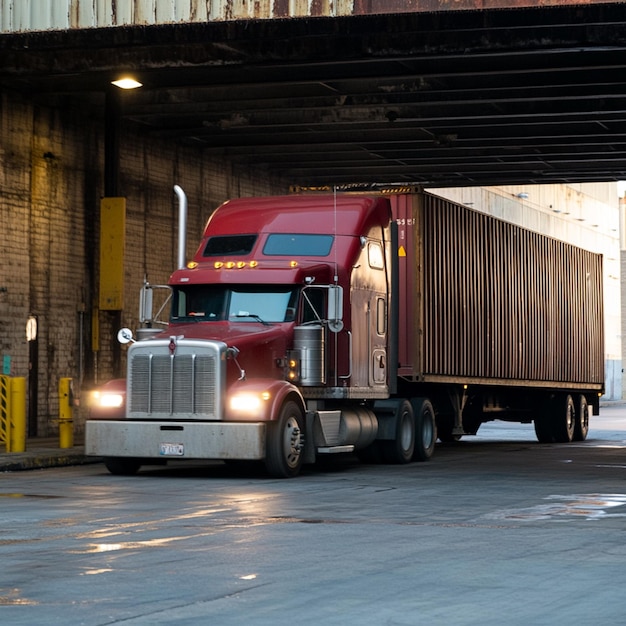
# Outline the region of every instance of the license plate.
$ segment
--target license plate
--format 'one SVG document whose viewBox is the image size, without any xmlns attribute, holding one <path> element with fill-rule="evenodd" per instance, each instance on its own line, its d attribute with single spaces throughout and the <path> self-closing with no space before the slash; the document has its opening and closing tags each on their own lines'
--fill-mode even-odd
<svg viewBox="0 0 626 626">
<path fill-rule="evenodd" d="M 176 443 L 160 443 L 160 456 L 184 456 L 184 444 Z"/>
</svg>

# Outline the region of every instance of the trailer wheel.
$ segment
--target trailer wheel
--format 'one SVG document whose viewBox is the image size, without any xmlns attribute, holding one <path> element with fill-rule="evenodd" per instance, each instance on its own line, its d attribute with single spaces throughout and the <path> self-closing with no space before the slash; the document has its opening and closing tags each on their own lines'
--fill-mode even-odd
<svg viewBox="0 0 626 626">
<path fill-rule="evenodd" d="M 554 440 L 552 425 L 546 412 L 542 411 L 538 416 L 534 418 L 534 428 L 537 439 L 539 443 L 552 443 Z"/>
<path fill-rule="evenodd" d="M 415 423 L 416 427 L 415 444 L 413 456 L 413 460 L 418 461 L 427 461 L 432 457 L 434 450 L 437 437 L 437 432 L 434 409 L 431 402 L 427 399 L 417 399 L 414 405 Z"/>
<path fill-rule="evenodd" d="M 557 397 L 555 404 L 556 420 L 554 423 L 554 438 L 557 443 L 567 443 L 572 441 L 574 437 L 576 418 L 576 409 L 571 395 L 568 394 Z"/>
<path fill-rule="evenodd" d="M 588 404 L 585 394 L 580 394 L 578 402 L 573 439 L 576 441 L 583 441 L 587 438 L 589 426 L 589 421 Z"/>
<path fill-rule="evenodd" d="M 297 476 L 301 468 L 304 449 L 304 419 L 302 410 L 296 402 L 288 401 L 283 405 L 278 419 L 274 423 L 268 424 L 267 435 L 265 467 L 270 475 L 277 478 L 289 478 Z"/>
<path fill-rule="evenodd" d="M 128 476 L 135 475 L 141 467 L 140 461 L 134 458 L 114 457 L 106 457 L 104 460 L 104 465 L 111 474 L 115 475 Z"/>
<path fill-rule="evenodd" d="M 408 400 L 402 400 L 398 406 L 395 416 L 395 421 L 396 427 L 394 440 L 388 441 L 382 441 L 382 450 L 385 461 L 391 464 L 405 464 L 412 461 L 415 447 L 415 438 L 416 426 L 412 406 Z"/>
</svg>

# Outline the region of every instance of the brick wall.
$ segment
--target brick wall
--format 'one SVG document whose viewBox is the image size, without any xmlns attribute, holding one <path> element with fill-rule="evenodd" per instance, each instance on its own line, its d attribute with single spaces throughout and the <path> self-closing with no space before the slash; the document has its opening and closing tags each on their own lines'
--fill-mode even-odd
<svg viewBox="0 0 626 626">
<path fill-rule="evenodd" d="M 103 194 L 103 121 L 88 108 L 42 106 L 5 92 L 0 95 L 0 225 L 2 229 L 0 275 L 0 355 L 5 368 L 10 361 L 10 375 L 28 377 L 30 392 L 38 391 L 28 404 L 38 436 L 51 436 L 57 433 L 58 383 L 61 377 L 73 377 L 75 391 L 83 400 L 87 389 L 125 371 L 124 351 L 115 339 L 120 324 L 135 329 L 138 324 L 138 293 L 146 275 L 151 283 L 164 283 L 176 265 L 178 205 L 172 186 L 178 183 L 187 193 L 189 205 L 187 257 L 193 253 L 211 210 L 228 197 L 286 192 L 288 186 L 280 177 L 237 170 L 227 164 L 206 159 L 199 150 L 146 139 L 125 128 L 121 140 L 119 193 L 127 198 L 127 216 L 124 308 L 121 313 L 102 311 L 99 316 L 99 351 L 92 351 L 92 319 L 98 279 L 98 239 L 100 199 Z M 31 369 L 28 361 L 33 349 L 26 340 L 25 327 L 30 314 L 38 318 L 37 360 Z M 83 429 L 84 406 L 75 414 L 77 434 Z"/>
</svg>

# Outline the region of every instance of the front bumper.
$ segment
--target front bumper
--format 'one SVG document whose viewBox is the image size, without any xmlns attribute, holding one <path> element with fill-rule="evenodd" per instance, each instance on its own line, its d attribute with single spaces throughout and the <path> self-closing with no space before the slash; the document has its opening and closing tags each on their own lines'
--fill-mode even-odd
<svg viewBox="0 0 626 626">
<path fill-rule="evenodd" d="M 204 422 L 159 422 L 114 420 L 88 420 L 86 424 L 85 439 L 85 451 L 88 456 L 151 458 L 160 460 L 177 459 L 207 459 L 260 460 L 265 458 L 266 440 L 266 425 L 262 423 Z"/>
</svg>

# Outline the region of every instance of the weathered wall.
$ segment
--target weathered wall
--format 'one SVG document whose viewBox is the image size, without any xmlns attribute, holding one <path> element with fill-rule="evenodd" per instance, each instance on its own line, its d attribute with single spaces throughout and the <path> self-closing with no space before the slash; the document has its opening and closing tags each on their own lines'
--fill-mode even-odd
<svg viewBox="0 0 626 626">
<path fill-rule="evenodd" d="M 257 178 L 245 171 L 233 171 L 227 164 L 206 160 L 200 151 L 145 140 L 127 132 L 122 133 L 120 195 L 127 197 L 127 213 L 124 309 L 121 313 L 99 312 L 100 351 L 93 352 L 91 325 L 97 286 L 99 210 L 103 187 L 103 137 L 101 120 L 90 115 L 90 111 L 39 107 L 16 96 L 0 93 L 0 225 L 3 233 L 0 242 L 0 363 L 14 376 L 29 376 L 29 347 L 24 329 L 31 314 L 38 318 L 37 400 L 38 406 L 37 435 L 45 436 L 56 432 L 59 377 L 73 377 L 76 391 L 106 380 L 123 371 L 123 351 L 114 339 L 120 323 L 135 329 L 138 324 L 138 296 L 145 274 L 152 283 L 165 283 L 176 262 L 178 206 L 172 185 L 181 184 L 189 198 L 188 257 L 194 250 L 210 212 L 227 197 L 285 192 L 288 186 L 267 175 Z M 82 419 L 77 419 L 77 431 L 82 427 Z"/>
</svg>

